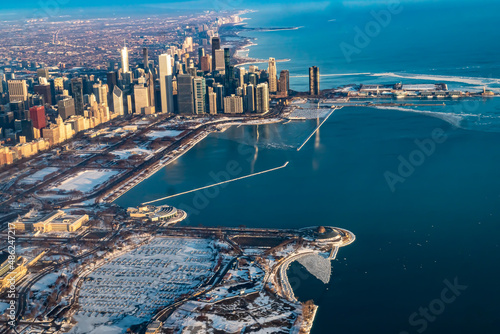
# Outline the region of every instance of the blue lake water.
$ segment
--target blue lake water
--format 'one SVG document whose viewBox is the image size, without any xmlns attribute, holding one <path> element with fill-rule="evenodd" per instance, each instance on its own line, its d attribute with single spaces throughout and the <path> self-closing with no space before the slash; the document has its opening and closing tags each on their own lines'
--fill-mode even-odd
<svg viewBox="0 0 500 334">
<path fill-rule="evenodd" d="M 341 249 L 333 265 L 333 277 L 328 285 L 323 284 L 294 264 L 289 273 L 297 296 L 302 301 L 313 299 L 320 306 L 312 333 L 498 333 L 500 329 L 498 300 L 500 296 L 498 286 L 500 194 L 500 102 L 498 98 L 445 101 L 446 105 L 415 108 L 385 109 L 351 107 L 337 110 L 299 153 L 296 149 L 316 126 L 319 120 L 296 121 L 285 124 L 233 127 L 225 132 L 211 135 L 179 159 L 116 200 L 119 205 L 129 206 L 218 181 L 280 166 L 289 160 L 287 168 L 233 183 L 205 192 L 194 193 L 171 199 L 167 203 L 188 210 L 188 224 L 265 227 L 300 227 L 312 225 L 331 225 L 348 229 L 357 235 L 356 243 Z M 253 27 L 302 26 L 299 30 L 249 33 L 258 45 L 250 48 L 250 57 L 288 59 L 292 61 L 278 64 L 278 69 L 290 69 L 293 89 L 305 90 L 307 86 L 307 67 L 314 65 L 321 67 L 323 89 L 350 83 L 391 82 L 446 82 L 453 88 L 478 91 L 484 85 L 496 90 L 500 88 L 499 34 L 495 24 L 499 5 L 493 2 L 444 2 L 437 4 L 431 2 L 413 3 L 403 2 L 404 10 L 393 18 L 388 26 L 348 62 L 338 46 L 344 41 L 353 42 L 355 25 L 361 27 L 371 20 L 371 7 L 353 7 L 337 5 L 274 5 L 245 16 L 253 18 L 247 23 Z M 448 286 L 455 281 L 467 287 L 454 295 Z M 401 167 L 402 161 L 413 161 L 412 167 Z M 349 76 L 337 76 L 346 73 L 366 73 Z M 387 7 L 382 5 L 374 9 L 380 11 Z"/>
</svg>

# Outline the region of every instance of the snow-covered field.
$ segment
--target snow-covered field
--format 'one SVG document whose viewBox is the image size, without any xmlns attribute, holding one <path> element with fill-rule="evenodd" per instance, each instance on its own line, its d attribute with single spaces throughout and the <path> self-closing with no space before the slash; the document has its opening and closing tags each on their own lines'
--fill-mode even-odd
<svg viewBox="0 0 500 334">
<path fill-rule="evenodd" d="M 31 288 L 32 291 L 38 291 L 43 292 L 52 290 L 48 286 L 55 284 L 55 283 L 57 279 L 60 275 L 60 273 L 50 273 L 43 277 L 34 284 Z"/>
<path fill-rule="evenodd" d="M 175 130 L 171 130 L 165 129 L 167 130 L 154 130 L 147 133 L 146 136 L 153 140 L 160 138 L 169 137 L 176 137 L 182 133 L 182 131 Z"/>
<path fill-rule="evenodd" d="M 88 276 L 82 286 L 79 296 L 79 302 L 80 308 L 75 318 L 78 322 L 70 333 L 122 333 L 132 324 L 137 324 L 150 319 L 156 310 L 163 308 L 171 303 L 182 295 L 192 292 L 204 280 L 211 276 L 215 261 L 215 255 L 210 245 L 210 241 L 202 239 L 187 239 L 158 237 L 149 243 L 111 261 Z"/>
<path fill-rule="evenodd" d="M 287 117 L 291 119 L 297 118 L 300 119 L 309 119 L 322 118 L 326 117 L 331 110 L 332 109 L 328 109 L 322 108 L 323 109 L 311 108 L 297 108 L 292 111 L 292 113 Z"/>
<path fill-rule="evenodd" d="M 112 152 L 112 154 L 116 155 L 121 159 L 126 159 L 133 155 L 148 155 L 152 153 L 152 151 L 150 150 L 145 149 L 141 148 L 134 148 L 130 149 L 118 150 Z"/>
<path fill-rule="evenodd" d="M 44 177 L 48 175 L 57 171 L 58 171 L 58 168 L 54 167 L 47 167 L 38 171 L 33 174 L 28 176 L 22 180 L 21 179 L 20 184 L 33 184 L 37 182 L 42 181 Z"/>
<path fill-rule="evenodd" d="M 71 177 L 67 179 L 58 185 L 52 188 L 51 190 L 60 190 L 71 191 L 78 190 L 84 192 L 88 192 L 92 190 L 96 187 L 104 183 L 110 179 L 110 178 L 119 173 L 119 171 L 102 169 L 103 170 L 88 170 L 82 171 Z"/>
</svg>

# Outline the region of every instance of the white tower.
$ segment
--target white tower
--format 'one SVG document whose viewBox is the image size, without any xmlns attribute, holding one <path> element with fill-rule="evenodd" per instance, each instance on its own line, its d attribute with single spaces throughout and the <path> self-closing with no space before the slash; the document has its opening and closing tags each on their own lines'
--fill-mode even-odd
<svg viewBox="0 0 500 334">
<path fill-rule="evenodd" d="M 173 113 L 174 111 L 173 95 L 172 74 L 172 59 L 170 55 L 166 54 L 161 54 L 159 57 L 159 79 L 160 83 L 161 103 L 161 109 L 163 113 Z"/>
<path fill-rule="evenodd" d="M 129 71 L 129 66 L 128 51 L 126 46 L 124 42 L 124 47 L 121 52 L 122 68 L 122 73 L 128 73 Z"/>
</svg>

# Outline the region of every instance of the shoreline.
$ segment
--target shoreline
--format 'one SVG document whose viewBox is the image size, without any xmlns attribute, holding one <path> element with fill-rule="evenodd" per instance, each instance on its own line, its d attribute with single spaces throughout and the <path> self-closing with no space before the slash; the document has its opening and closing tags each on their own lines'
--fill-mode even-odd
<svg viewBox="0 0 500 334">
<path fill-rule="evenodd" d="M 228 26 L 235 28 L 236 31 L 232 31 L 232 36 L 230 33 L 226 34 L 221 34 L 221 38 L 230 37 L 234 37 L 234 35 L 241 38 L 241 42 L 238 42 L 232 55 L 232 56 L 235 61 L 234 67 L 238 67 L 255 64 L 261 64 L 268 63 L 268 59 L 262 59 L 250 57 L 248 56 L 251 50 L 250 47 L 259 45 L 255 41 L 258 39 L 246 36 L 241 36 L 242 33 L 247 32 L 263 32 L 286 31 L 291 31 L 303 28 L 303 26 L 296 27 L 270 28 L 244 28 L 247 24 L 247 22 L 243 22 L 253 19 L 250 17 L 244 17 L 246 18 L 241 18 L 242 22 L 230 25 Z M 242 13 L 254 13 L 258 10 L 244 10 L 246 11 L 236 13 L 239 15 Z M 288 62 L 292 59 L 277 59 L 276 62 Z M 241 56 L 246 53 L 247 56 Z"/>
<path fill-rule="evenodd" d="M 161 159 L 155 164 L 147 169 L 142 171 L 128 180 L 116 188 L 112 189 L 103 196 L 95 200 L 96 203 L 113 203 L 126 193 L 178 159 L 210 135 L 219 131 L 224 132 L 232 126 L 259 125 L 278 123 L 282 122 L 284 120 L 276 116 L 276 118 L 256 120 L 247 120 L 243 119 L 227 120 L 226 123 L 216 125 L 218 131 L 210 130 L 203 131 L 199 134 L 181 151 L 177 150 L 176 154 L 172 152 L 166 153 L 165 158 Z M 166 148 L 161 151 L 167 150 Z"/>
</svg>

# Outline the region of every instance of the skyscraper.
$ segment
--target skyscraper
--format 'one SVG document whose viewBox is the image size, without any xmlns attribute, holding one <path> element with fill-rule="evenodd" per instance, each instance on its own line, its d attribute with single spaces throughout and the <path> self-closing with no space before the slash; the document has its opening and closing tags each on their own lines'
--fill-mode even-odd
<svg viewBox="0 0 500 334">
<path fill-rule="evenodd" d="M 197 77 L 193 79 L 194 104 L 194 112 L 197 114 L 202 114 L 206 113 L 206 85 L 205 78 L 201 77 Z"/>
<path fill-rule="evenodd" d="M 122 70 L 122 73 L 128 73 L 129 71 L 129 66 L 128 51 L 126 45 L 124 45 L 124 47 L 121 51 Z"/>
<path fill-rule="evenodd" d="M 225 63 L 224 54 L 224 50 L 218 49 L 219 50 L 215 50 L 214 57 L 216 58 L 212 59 L 213 65 L 212 71 L 213 70 L 218 71 L 224 71 L 225 69 Z"/>
<path fill-rule="evenodd" d="M 149 68 L 148 50 L 145 46 L 143 49 L 143 67 L 146 72 Z"/>
<path fill-rule="evenodd" d="M 208 97 L 209 113 L 213 115 L 216 114 L 217 114 L 217 95 L 213 90 L 208 92 Z"/>
<path fill-rule="evenodd" d="M 217 110 L 219 112 L 223 112 L 224 108 L 224 99 L 225 93 L 224 86 L 218 83 L 216 83 L 213 87 L 216 94 Z"/>
<path fill-rule="evenodd" d="M 310 95 L 311 95 L 315 96 L 320 95 L 320 79 L 319 68 L 315 66 L 309 68 L 309 85 Z"/>
<path fill-rule="evenodd" d="M 23 102 L 27 101 L 28 94 L 27 89 L 26 81 L 24 80 L 9 80 L 8 82 L 9 102 Z"/>
<path fill-rule="evenodd" d="M 287 70 L 282 70 L 280 73 L 279 81 L 279 85 L 278 90 L 281 96 L 288 96 L 289 88 L 289 71 Z"/>
<path fill-rule="evenodd" d="M 30 117 L 34 127 L 39 130 L 45 127 L 46 127 L 45 108 L 42 106 L 34 106 L 29 109 Z"/>
<path fill-rule="evenodd" d="M 146 78 L 146 84 L 148 91 L 148 101 L 150 107 L 155 106 L 155 83 L 154 76 L 151 70 L 148 68 L 145 78 Z"/>
<path fill-rule="evenodd" d="M 117 85 L 118 81 L 117 72 L 113 71 L 111 71 L 107 73 L 107 82 L 108 88 L 110 92 L 113 92 L 115 85 Z"/>
<path fill-rule="evenodd" d="M 108 102 L 107 97 L 108 89 L 107 85 L 103 85 L 99 82 L 93 85 L 93 94 L 95 95 L 96 99 L 96 100 L 99 104 L 103 104 L 106 106 L 108 106 Z"/>
<path fill-rule="evenodd" d="M 202 59 L 205 55 L 205 51 L 203 47 L 199 47 L 201 48 L 198 48 L 198 67 L 201 71 L 202 69 L 201 65 L 202 63 Z"/>
<path fill-rule="evenodd" d="M 220 48 L 220 39 L 218 36 L 214 36 L 213 38 L 212 36 L 212 70 L 216 70 L 216 50 L 219 50 Z"/>
<path fill-rule="evenodd" d="M 134 99 L 135 113 L 138 114 L 142 113 L 144 108 L 147 108 L 149 105 L 148 98 L 149 100 L 148 93 L 148 88 L 142 85 L 135 85 L 134 88 Z"/>
<path fill-rule="evenodd" d="M 41 69 L 37 69 L 37 77 L 39 78 L 43 77 L 48 79 L 49 77 L 49 72 L 48 68 L 39 68 Z"/>
<path fill-rule="evenodd" d="M 262 83 L 256 86 L 256 109 L 257 113 L 265 113 L 269 111 L 269 89 L 267 83 Z"/>
<path fill-rule="evenodd" d="M 225 113 L 229 113 L 234 114 L 239 113 L 243 113 L 243 100 L 241 96 L 236 96 L 233 94 L 230 96 L 228 96 L 224 98 L 224 107 Z"/>
<path fill-rule="evenodd" d="M 224 57 L 225 71 L 227 72 L 229 70 L 230 62 L 230 57 L 231 59 L 230 53 L 230 49 L 228 48 L 224 48 Z"/>
<path fill-rule="evenodd" d="M 64 120 L 75 114 L 75 106 L 74 99 L 69 97 L 67 98 L 59 101 L 58 104 L 58 112 L 61 118 Z"/>
<path fill-rule="evenodd" d="M 74 78 L 72 79 L 71 80 L 71 85 L 72 93 L 74 100 L 75 111 L 77 115 L 84 115 L 83 91 L 83 83 L 82 78 Z"/>
<path fill-rule="evenodd" d="M 174 111 L 173 91 L 172 80 L 172 60 L 170 55 L 166 54 L 159 55 L 159 79 L 160 83 L 161 105 L 161 109 L 163 113 L 173 113 Z"/>
<path fill-rule="evenodd" d="M 45 105 L 46 104 L 52 105 L 52 102 L 51 89 L 49 84 L 44 84 L 42 85 L 35 85 L 33 88 L 35 93 L 38 94 L 43 97 L 43 101 Z"/>
<path fill-rule="evenodd" d="M 191 76 L 186 74 L 181 74 L 177 76 L 177 90 L 178 108 L 180 114 L 194 114 L 194 101 L 193 84 L 193 80 Z"/>
<path fill-rule="evenodd" d="M 252 113 L 255 112 L 255 87 L 253 84 L 249 84 L 246 88 L 246 112 Z"/>
<path fill-rule="evenodd" d="M 122 90 L 117 86 L 115 86 L 113 92 L 113 112 L 119 115 L 124 115 L 124 99 Z"/>
<path fill-rule="evenodd" d="M 209 55 L 206 55 L 201 58 L 201 62 L 200 67 L 201 71 L 206 72 L 211 72 L 212 69 L 211 58 Z"/>
<path fill-rule="evenodd" d="M 268 72 L 269 76 L 269 89 L 270 93 L 276 93 L 277 91 L 277 76 L 276 63 L 275 58 L 269 58 Z"/>
</svg>

